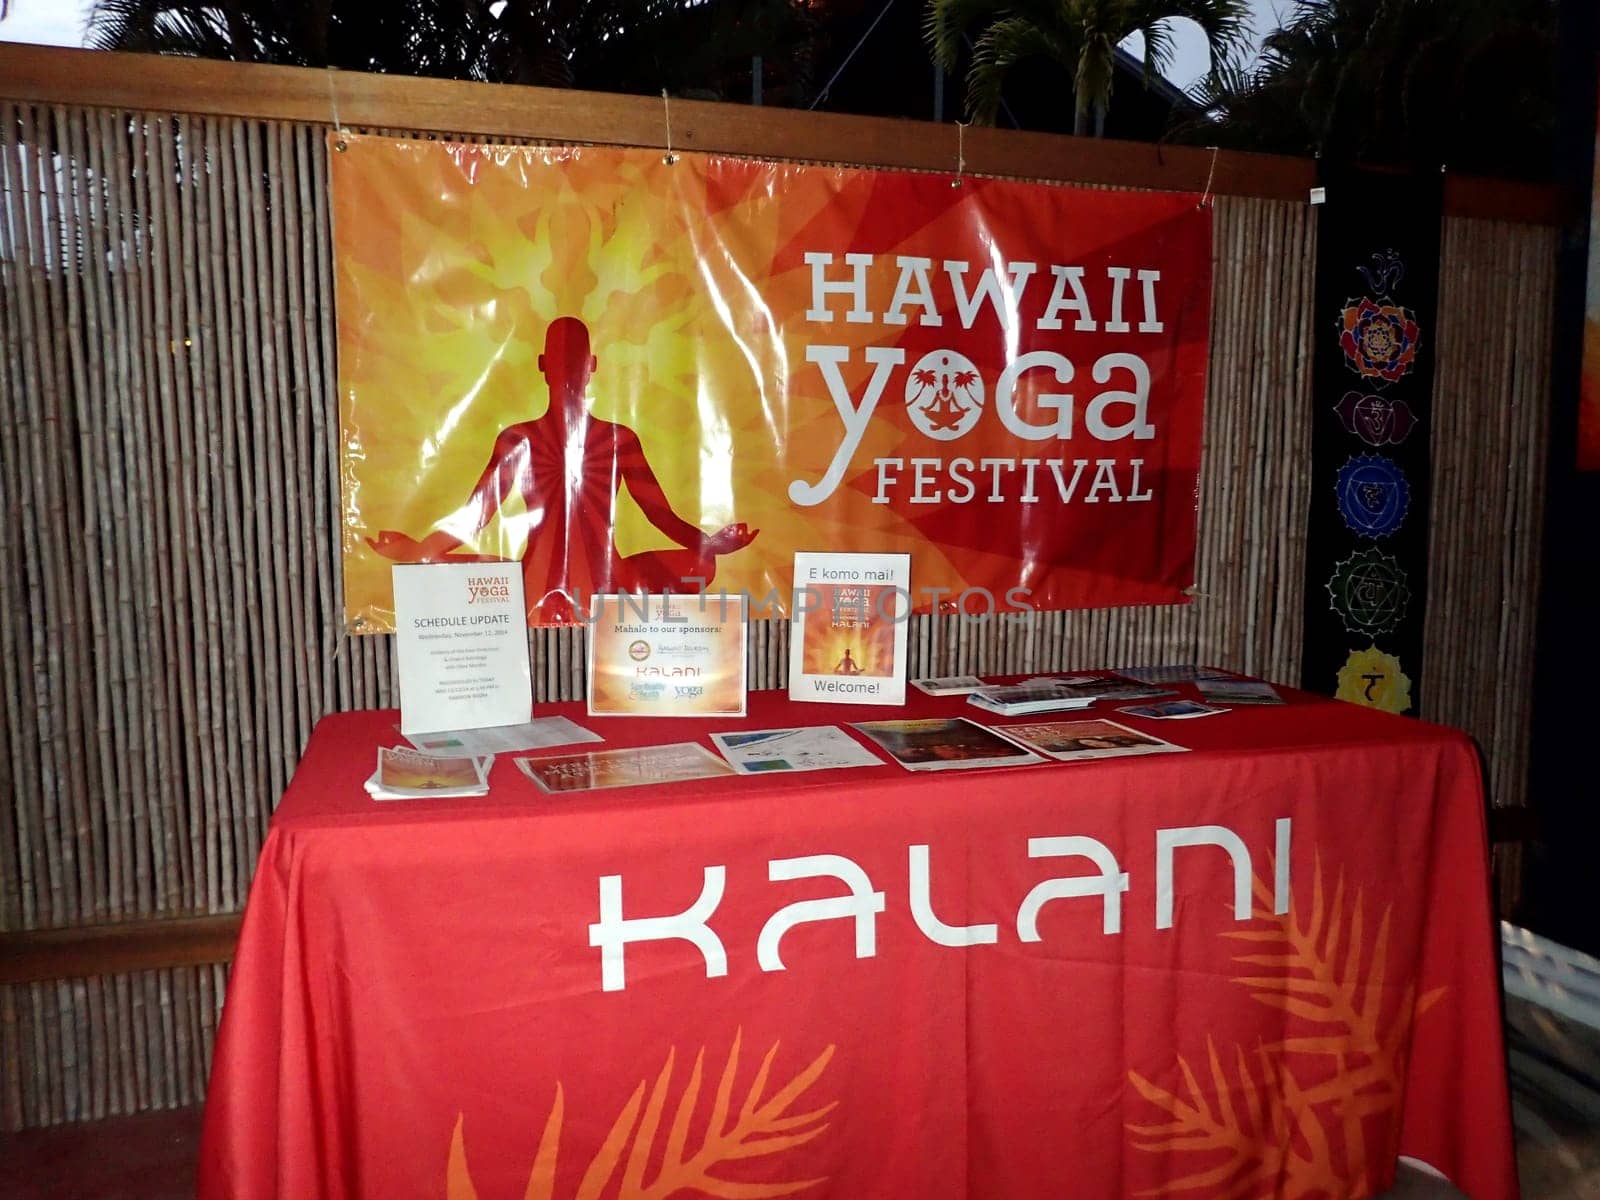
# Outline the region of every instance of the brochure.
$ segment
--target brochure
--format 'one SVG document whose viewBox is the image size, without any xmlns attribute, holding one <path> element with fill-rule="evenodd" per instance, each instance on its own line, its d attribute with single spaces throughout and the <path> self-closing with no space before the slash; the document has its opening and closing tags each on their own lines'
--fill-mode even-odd
<svg viewBox="0 0 1600 1200">
<path fill-rule="evenodd" d="M 1235 678 L 1234 674 L 1209 667 L 1199 666 L 1193 664 L 1118 668 L 1115 673 L 1127 679 L 1146 684 L 1185 683 L 1203 680 L 1222 680 Z"/>
<path fill-rule="evenodd" d="M 1057 760 L 1070 761 L 1184 751 L 1188 749 L 1108 720 L 1088 719 L 1084 720 L 1009 725 L 998 727 L 1005 735 L 1021 744 Z"/>
<path fill-rule="evenodd" d="M 555 794 L 601 789 L 659 784 L 734 774 L 733 768 L 699 744 L 686 742 L 659 746 L 627 748 L 515 759 L 517 767 L 546 793 Z"/>
<path fill-rule="evenodd" d="M 513 725 L 409 735 L 408 740 L 418 749 L 439 758 L 470 758 L 571 744 L 599 742 L 604 739 L 564 717 L 544 717 Z"/>
<path fill-rule="evenodd" d="M 1039 679 L 1017 684 L 981 688 L 968 696 L 968 703 L 990 712 L 1008 716 L 1084 709 L 1101 700 L 1138 700 L 1171 695 L 1169 691 L 1126 684 L 1119 681 L 1093 677 L 1077 677 L 1073 679 Z"/>
<path fill-rule="evenodd" d="M 790 657 L 789 694 L 791 700 L 882 705 L 904 703 L 910 594 L 910 556 L 903 554 L 834 554 L 800 553 L 795 555 Z"/>
<path fill-rule="evenodd" d="M 748 774 L 815 770 L 884 765 L 883 761 L 837 726 L 816 726 L 758 731 L 719 733 L 710 735 L 720 752 L 738 772 Z"/>
<path fill-rule="evenodd" d="M 1118 708 L 1119 712 L 1148 719 L 1187 719 L 1223 713 L 1228 710 L 1188 700 L 1183 699 L 1143 705 Z"/>
<path fill-rule="evenodd" d="M 901 765 L 913 771 L 962 769 L 1044 762 L 1041 757 L 1010 742 L 989 729 L 964 718 L 874 721 L 855 723 L 854 727 L 879 744 Z"/>
<path fill-rule="evenodd" d="M 912 686 L 929 695 L 938 696 L 967 695 L 985 686 L 984 682 L 981 678 L 971 675 L 957 676 L 910 680 Z"/>
<path fill-rule="evenodd" d="M 533 707 L 521 564 L 491 562 L 394 565 L 392 569 L 402 732 L 406 735 L 507 725 L 528 721 Z"/>
<path fill-rule="evenodd" d="M 1202 681 L 1196 685 L 1203 697 L 1211 702 L 1233 705 L 1255 704 L 1260 705 L 1281 705 L 1286 702 L 1271 684 L 1256 680 L 1231 679 L 1223 680 Z"/>
<path fill-rule="evenodd" d="M 588 636 L 588 714 L 595 716 L 644 716 L 671 717 L 744 716 L 746 709 L 746 599 L 742 596 L 624 594 L 595 596 Z"/>
<path fill-rule="evenodd" d="M 379 748 L 376 771 L 364 784 L 372 798 L 381 800 L 413 798 L 474 796 L 487 794 L 487 774 L 493 758 L 452 758 L 431 756 L 405 747 Z"/>
</svg>

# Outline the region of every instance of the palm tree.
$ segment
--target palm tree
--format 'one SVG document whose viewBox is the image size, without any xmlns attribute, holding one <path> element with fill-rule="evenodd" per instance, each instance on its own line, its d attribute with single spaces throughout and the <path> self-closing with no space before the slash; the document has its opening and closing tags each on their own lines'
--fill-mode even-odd
<svg viewBox="0 0 1600 1200">
<path fill-rule="evenodd" d="M 1110 101 L 1118 46 L 1132 34 L 1143 35 L 1144 69 L 1146 82 L 1170 63 L 1173 47 L 1171 21 L 1186 18 L 1198 24 L 1207 38 L 1214 62 L 1226 61 L 1241 43 L 1247 27 L 1245 0 L 929 0 L 924 29 L 936 66 L 954 74 L 966 47 L 971 46 L 966 105 L 970 119 L 991 125 L 1000 106 L 1006 73 L 1021 60 L 1037 56 L 1052 60 L 1070 71 L 1074 96 L 1074 134 L 1101 134 Z"/>
<path fill-rule="evenodd" d="M 1266 151 L 1470 171 L 1498 174 L 1547 175 L 1552 168 L 1557 94 L 1555 51 L 1557 0 L 1296 0 L 1287 22 L 1264 40 L 1259 61 L 1248 69 L 1227 63 L 1191 93 L 1202 113 L 1175 132 L 1186 140 Z"/>
</svg>

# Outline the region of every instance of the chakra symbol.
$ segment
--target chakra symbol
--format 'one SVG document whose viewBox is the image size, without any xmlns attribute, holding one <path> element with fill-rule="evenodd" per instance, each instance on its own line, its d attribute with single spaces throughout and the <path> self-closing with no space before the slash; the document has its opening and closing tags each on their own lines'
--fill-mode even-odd
<svg viewBox="0 0 1600 1200">
<path fill-rule="evenodd" d="M 1337 673 L 1338 686 L 1335 694 L 1338 699 L 1395 713 L 1406 712 L 1411 706 L 1410 679 L 1402 670 L 1398 658 L 1378 650 L 1374 644 L 1365 650 L 1353 651 Z"/>
<path fill-rule="evenodd" d="M 984 384 L 975 365 L 963 355 L 948 351 L 934 351 L 923 356 L 914 366 L 907 379 L 905 393 L 908 415 L 921 432 L 937 440 L 954 440 L 964 435 L 977 423 L 985 400 Z"/>
<path fill-rule="evenodd" d="M 1334 408 L 1346 431 L 1359 437 L 1370 446 L 1401 445 L 1418 421 L 1404 400 L 1392 400 L 1384 397 L 1352 391 L 1346 393 Z"/>
<path fill-rule="evenodd" d="M 1388 296 L 1403 279 L 1405 274 L 1405 267 L 1397 252 L 1391 248 L 1371 254 L 1373 267 L 1358 266 L 1356 270 L 1362 275 L 1370 288 L 1380 295 Z"/>
<path fill-rule="evenodd" d="M 1406 581 L 1406 574 L 1395 557 L 1373 547 L 1356 551 L 1350 558 L 1338 562 L 1326 586 L 1330 596 L 1330 606 L 1339 616 L 1348 632 L 1373 636 L 1392 630 L 1405 615 L 1411 594 Z"/>
<path fill-rule="evenodd" d="M 1349 299 L 1340 317 L 1340 343 L 1348 367 L 1359 375 L 1372 380 L 1380 387 L 1397 381 L 1413 369 L 1418 348 L 1419 329 L 1414 313 L 1402 306 L 1378 303 L 1369 298 Z"/>
<path fill-rule="evenodd" d="M 1350 458 L 1338 472 L 1336 488 L 1340 512 L 1348 528 L 1359 536 L 1377 538 L 1388 536 L 1397 530 L 1407 514 L 1409 499 L 1409 484 L 1398 466 L 1390 458 L 1374 455 L 1361 455 Z"/>
</svg>

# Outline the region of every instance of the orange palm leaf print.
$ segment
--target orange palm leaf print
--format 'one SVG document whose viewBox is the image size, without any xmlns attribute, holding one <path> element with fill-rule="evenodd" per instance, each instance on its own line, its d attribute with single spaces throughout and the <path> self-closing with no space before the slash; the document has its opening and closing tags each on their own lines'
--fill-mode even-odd
<svg viewBox="0 0 1600 1200">
<path fill-rule="evenodd" d="M 1130 1071 L 1132 1088 L 1168 1118 L 1158 1123 L 1128 1125 L 1135 1149 L 1199 1161 L 1145 1194 L 1210 1196 L 1222 1200 L 1254 1200 L 1259 1197 L 1366 1196 L 1376 1191 L 1381 1176 L 1367 1154 L 1367 1119 L 1389 1114 L 1399 1103 L 1412 1024 L 1444 996 L 1443 987 L 1417 997 L 1414 980 L 1397 980 L 1391 951 L 1392 909 L 1386 906 L 1372 929 L 1364 893 L 1348 894 L 1342 873 L 1328 895 L 1320 860 L 1316 861 L 1309 904 L 1292 901 L 1287 914 L 1273 915 L 1271 885 L 1257 878 L 1255 924 L 1222 935 L 1247 947 L 1232 960 L 1250 972 L 1232 978 L 1258 1003 L 1283 1012 L 1290 1028 L 1283 1037 L 1257 1045 L 1252 1053 L 1235 1045 L 1231 1070 L 1207 1038 L 1208 1077 L 1203 1083 L 1181 1055 L 1176 1066 L 1182 1086 L 1168 1088 Z"/>
<path fill-rule="evenodd" d="M 747 1182 L 727 1178 L 716 1171 L 729 1163 L 783 1153 L 812 1141 L 828 1129 L 827 1117 L 837 1102 L 796 1113 L 788 1111 L 819 1079 L 836 1049 L 832 1044 L 769 1096 L 765 1093 L 780 1044 L 772 1044 L 734 1112 L 742 1033 L 735 1036 L 711 1102 L 709 1117 L 696 1149 L 687 1144 L 705 1080 L 705 1049 L 701 1048 L 677 1098 L 652 1178 L 649 1167 L 658 1156 L 658 1142 L 676 1074 L 676 1049 L 670 1049 L 654 1081 L 641 1080 L 619 1112 L 601 1146 L 593 1153 L 572 1200 L 601 1200 L 621 1169 L 616 1200 L 663 1200 L 674 1196 L 701 1195 L 727 1200 L 773 1200 L 825 1183 L 824 1177 L 767 1182 Z M 558 1085 L 523 1200 L 555 1200 L 555 1171 L 564 1111 L 563 1091 Z M 464 1116 L 458 1116 L 452 1137 L 446 1174 L 446 1200 L 480 1200 L 469 1171 L 464 1136 Z"/>
</svg>

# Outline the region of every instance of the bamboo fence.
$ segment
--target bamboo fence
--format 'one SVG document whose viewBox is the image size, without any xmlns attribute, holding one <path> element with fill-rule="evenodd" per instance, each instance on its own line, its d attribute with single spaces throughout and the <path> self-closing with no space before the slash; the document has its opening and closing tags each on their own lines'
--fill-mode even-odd
<svg viewBox="0 0 1600 1200">
<path fill-rule="evenodd" d="M 0 771 L 0 932 L 240 909 L 269 816 L 317 719 L 326 712 L 395 703 L 391 638 L 348 636 L 341 625 L 336 385 L 325 125 L 302 122 L 0 101 L 0 499 L 0 699 L 6 736 Z M 1306 514 L 1314 219 L 1305 203 L 1225 196 L 1216 199 L 1214 305 L 1196 592 L 1190 606 L 1032 614 L 1021 620 L 917 617 L 911 633 L 913 672 L 1005 672 L 1198 660 L 1294 682 L 1298 676 Z M 1444 234 L 1424 715 L 1463 726 L 1482 741 L 1497 804 L 1523 802 L 1556 242 L 1555 229 L 1452 217 Z M 225 979 L 221 966 L 199 966 L 0 987 L 0 1127 L 13 1128 L 193 1103 L 202 1097 Z M 538 700 L 582 696 L 581 630 L 530 632 Z M 787 627 L 758 621 L 749 632 L 752 687 L 785 685 Z"/>
</svg>

